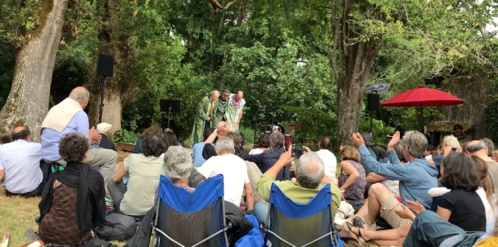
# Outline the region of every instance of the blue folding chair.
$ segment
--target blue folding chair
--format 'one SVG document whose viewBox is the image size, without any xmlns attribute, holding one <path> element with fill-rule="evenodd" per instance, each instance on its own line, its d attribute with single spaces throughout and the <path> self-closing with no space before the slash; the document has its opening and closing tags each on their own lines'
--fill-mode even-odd
<svg viewBox="0 0 498 247">
<path fill-rule="evenodd" d="M 217 175 L 204 182 L 196 188 L 194 192 L 189 192 L 183 188 L 177 187 L 165 176 L 161 176 L 159 185 L 158 196 L 158 201 L 155 222 L 153 229 L 156 233 L 156 246 L 228 246 L 227 236 L 226 232 L 228 228 L 225 219 L 225 211 L 223 198 L 224 192 L 223 179 L 223 175 Z"/>
<path fill-rule="evenodd" d="M 337 234 L 333 224 L 332 205 L 332 195 L 330 189 L 330 184 L 325 185 L 307 204 L 295 202 L 288 198 L 280 189 L 276 184 L 272 184 L 270 195 L 270 206 L 266 230 L 266 242 L 270 242 L 272 247 L 289 246 L 293 247 L 297 246 L 342 247 L 342 242 Z"/>
</svg>

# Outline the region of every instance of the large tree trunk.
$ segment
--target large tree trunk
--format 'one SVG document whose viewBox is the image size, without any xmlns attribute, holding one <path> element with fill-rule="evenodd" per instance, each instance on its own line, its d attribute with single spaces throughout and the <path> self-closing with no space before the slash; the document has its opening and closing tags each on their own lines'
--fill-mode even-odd
<svg viewBox="0 0 498 247">
<path fill-rule="evenodd" d="M 338 126 L 336 144 L 337 149 L 343 143 L 350 142 L 352 133 L 358 131 L 362 108 L 362 104 L 365 88 L 368 81 L 374 58 L 379 48 L 379 40 L 373 38 L 368 41 L 357 41 L 358 34 L 362 32 L 361 27 L 356 26 L 351 20 L 350 14 L 357 3 L 353 0 L 347 0 L 343 2 L 342 17 L 337 19 L 341 21 L 335 23 L 335 37 L 336 47 L 340 52 L 335 54 L 339 56 L 332 57 L 331 62 L 335 72 L 335 76 L 337 83 L 337 108 Z M 363 10 L 372 7 L 367 4 L 358 5 Z M 337 9 L 332 6 L 332 14 L 337 13 Z"/>
<path fill-rule="evenodd" d="M 52 78 L 55 62 L 64 22 L 64 17 L 67 7 L 68 0 L 43 0 L 41 3 L 37 13 L 41 22 L 37 28 L 25 35 L 26 42 L 23 45 L 17 55 L 16 62 L 11 90 L 5 104 L 0 113 L 0 125 L 10 129 L 16 125 L 27 125 L 31 130 L 33 141 L 40 141 L 40 131 L 42 122 L 48 110 L 50 90 Z"/>
</svg>

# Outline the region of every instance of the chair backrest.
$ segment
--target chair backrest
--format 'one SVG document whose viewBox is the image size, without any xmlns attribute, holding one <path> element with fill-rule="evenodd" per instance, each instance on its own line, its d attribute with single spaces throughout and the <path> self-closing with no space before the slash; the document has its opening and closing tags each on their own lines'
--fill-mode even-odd
<svg viewBox="0 0 498 247">
<path fill-rule="evenodd" d="M 280 190 L 276 184 L 272 184 L 270 196 L 270 207 L 269 218 L 267 222 L 268 227 L 267 236 L 267 240 L 271 242 L 272 247 L 289 246 L 337 246 L 342 244 L 335 233 L 333 226 L 333 216 L 331 212 L 332 196 L 330 189 L 330 184 L 325 185 L 317 194 L 305 204 L 292 201 Z"/>
<path fill-rule="evenodd" d="M 158 196 L 158 201 L 155 224 L 155 229 L 157 233 L 158 246 L 227 246 L 225 214 L 223 199 L 224 190 L 223 183 L 223 175 L 217 175 L 198 186 L 192 193 L 183 188 L 176 186 L 165 176 L 161 176 L 159 185 Z"/>
</svg>

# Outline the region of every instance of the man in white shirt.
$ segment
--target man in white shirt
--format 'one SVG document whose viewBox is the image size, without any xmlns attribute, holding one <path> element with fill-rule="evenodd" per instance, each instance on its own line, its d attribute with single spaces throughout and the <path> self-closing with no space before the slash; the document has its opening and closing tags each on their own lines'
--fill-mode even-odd
<svg viewBox="0 0 498 247">
<path fill-rule="evenodd" d="M 332 180 L 335 179 L 336 175 L 337 160 L 334 154 L 330 151 L 329 150 L 331 145 L 331 141 L 329 137 L 323 136 L 319 138 L 318 146 L 320 150 L 316 152 L 322 161 L 323 161 L 325 169 L 325 173 L 328 178 Z"/>
<path fill-rule="evenodd" d="M 12 142 L 0 146 L 0 180 L 4 179 L 3 185 L 5 188 L 5 192 L 6 196 L 12 196 L 19 195 L 25 197 L 32 197 L 40 195 L 43 189 L 43 174 L 40 168 L 41 152 L 41 144 L 39 143 L 29 142 L 30 138 L 30 132 L 28 128 L 24 126 L 17 126 L 12 133 Z"/>
<path fill-rule="evenodd" d="M 217 155 L 208 159 L 198 170 L 204 177 L 209 178 L 222 173 L 224 177 L 224 200 L 232 203 L 237 206 L 240 206 L 241 198 L 243 194 L 243 191 L 245 191 L 247 207 L 248 212 L 252 213 L 254 202 L 253 192 L 248 177 L 246 164 L 242 159 L 235 155 L 234 141 L 228 137 L 224 136 L 219 138 L 215 148 Z"/>
</svg>

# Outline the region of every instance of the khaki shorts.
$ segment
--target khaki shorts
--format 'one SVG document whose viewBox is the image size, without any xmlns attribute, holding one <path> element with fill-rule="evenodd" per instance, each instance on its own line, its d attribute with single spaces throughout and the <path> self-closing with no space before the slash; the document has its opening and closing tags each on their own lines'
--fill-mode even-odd
<svg viewBox="0 0 498 247">
<path fill-rule="evenodd" d="M 407 224 L 412 224 L 412 220 L 408 219 L 404 219 L 400 217 L 396 214 L 395 210 L 401 210 L 403 209 L 398 200 L 391 194 L 386 201 L 382 202 L 381 205 L 380 211 L 380 215 L 393 229 L 396 228 L 400 228 L 402 225 Z"/>
</svg>

